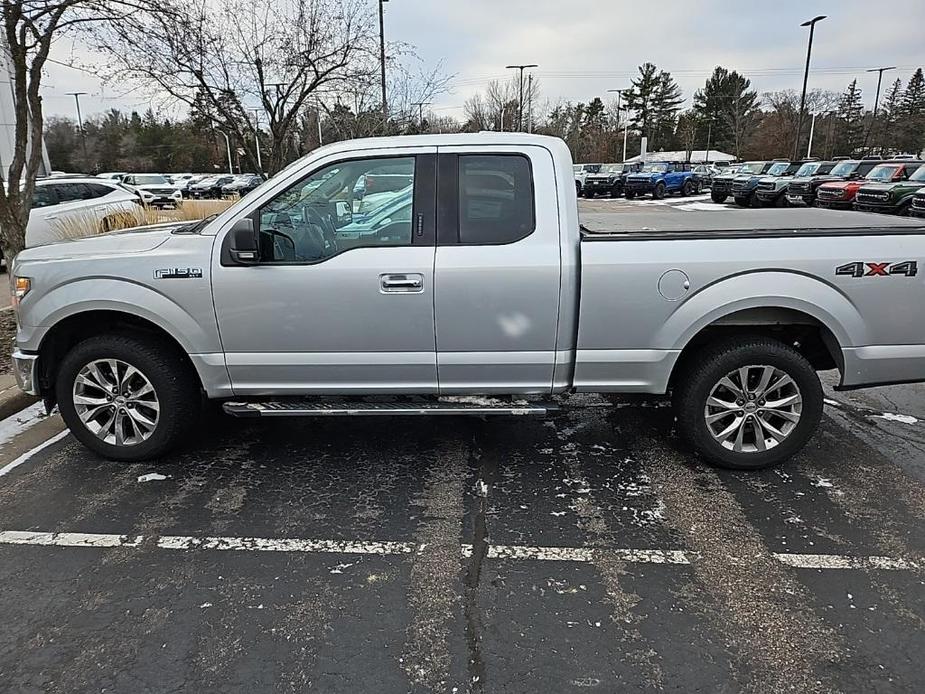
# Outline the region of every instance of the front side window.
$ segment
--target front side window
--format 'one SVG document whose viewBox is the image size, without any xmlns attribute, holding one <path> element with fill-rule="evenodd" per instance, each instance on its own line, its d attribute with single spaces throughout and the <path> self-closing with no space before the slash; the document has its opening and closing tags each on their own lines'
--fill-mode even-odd
<svg viewBox="0 0 925 694">
<path fill-rule="evenodd" d="M 459 155 L 459 240 L 461 244 L 481 245 L 510 243 L 524 238 L 532 233 L 535 227 L 532 175 L 529 160 L 521 155 Z"/>
<path fill-rule="evenodd" d="M 415 157 L 381 158 L 340 162 L 324 168 L 291 186 L 261 208 L 259 213 L 260 257 L 263 263 L 310 263 L 322 261 L 352 248 L 384 246 L 408 246 L 412 241 L 413 187 L 415 168 Z M 363 207 L 367 178 L 396 177 L 408 184 L 396 191 L 369 194 L 383 196 L 371 205 Z"/>
</svg>

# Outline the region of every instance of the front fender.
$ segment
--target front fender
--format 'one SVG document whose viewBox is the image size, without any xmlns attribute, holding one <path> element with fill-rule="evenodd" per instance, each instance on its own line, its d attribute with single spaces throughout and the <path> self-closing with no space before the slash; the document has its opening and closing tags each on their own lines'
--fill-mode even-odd
<svg viewBox="0 0 925 694">
<path fill-rule="evenodd" d="M 21 312 L 20 349 L 38 352 L 41 340 L 48 330 L 65 318 L 89 311 L 115 311 L 146 319 L 174 337 L 188 354 L 220 353 L 221 349 L 208 281 L 204 279 L 183 281 L 197 284 L 184 286 L 166 285 L 166 290 L 183 294 L 175 298 L 134 281 L 111 278 L 89 277 L 63 283 L 36 297 L 34 302 L 24 301 Z"/>
<path fill-rule="evenodd" d="M 814 318 L 830 330 L 842 348 L 869 344 L 867 327 L 858 310 L 846 296 L 831 285 L 805 274 L 788 271 L 760 271 L 745 273 L 708 285 L 683 302 L 663 324 L 656 336 L 655 343 L 660 349 L 681 350 L 703 329 L 720 319 L 742 310 L 758 308 L 786 308 L 802 312 Z"/>
</svg>

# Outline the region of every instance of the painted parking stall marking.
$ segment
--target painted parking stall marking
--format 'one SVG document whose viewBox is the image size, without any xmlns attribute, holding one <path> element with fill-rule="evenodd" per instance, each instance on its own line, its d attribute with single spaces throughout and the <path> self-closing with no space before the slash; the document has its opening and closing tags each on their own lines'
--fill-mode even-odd
<svg viewBox="0 0 925 694">
<path fill-rule="evenodd" d="M 391 556 L 414 555 L 425 547 L 409 542 L 315 539 L 205 536 L 201 537 L 167 535 L 146 537 L 142 535 L 0 530 L 0 545 L 46 546 L 68 548 L 94 548 L 98 549 L 155 547 L 162 550 L 300 553 Z M 628 563 L 662 565 L 690 565 L 697 562 L 697 552 L 674 549 L 605 548 L 577 547 L 546 547 L 522 545 L 495 545 L 489 547 L 487 555 L 489 559 L 524 561 L 593 563 L 596 557 L 605 556 Z M 826 554 L 779 553 L 772 553 L 774 559 L 791 568 L 823 570 L 867 570 L 912 571 L 925 570 L 925 558 L 914 557 L 858 556 Z M 471 557 L 472 545 L 460 544 L 460 556 Z M 729 561 L 739 561 L 734 556 Z"/>
</svg>

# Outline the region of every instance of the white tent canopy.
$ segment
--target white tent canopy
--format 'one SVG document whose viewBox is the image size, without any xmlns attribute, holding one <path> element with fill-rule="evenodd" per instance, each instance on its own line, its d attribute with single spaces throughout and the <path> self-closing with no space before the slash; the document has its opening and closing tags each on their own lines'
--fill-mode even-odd
<svg viewBox="0 0 925 694">
<path fill-rule="evenodd" d="M 715 150 L 709 150 L 709 159 L 706 150 L 692 150 L 688 160 L 688 153 L 685 149 L 680 151 L 648 152 L 645 157 L 645 161 L 652 162 L 685 162 L 689 160 L 692 164 L 723 162 L 732 162 L 736 160 L 736 156 Z M 639 156 L 626 159 L 627 162 L 637 162 L 643 159 Z"/>
</svg>

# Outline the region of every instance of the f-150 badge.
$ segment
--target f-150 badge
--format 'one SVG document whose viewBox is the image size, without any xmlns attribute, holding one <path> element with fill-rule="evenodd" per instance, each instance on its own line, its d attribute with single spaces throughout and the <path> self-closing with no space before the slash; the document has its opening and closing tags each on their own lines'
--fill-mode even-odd
<svg viewBox="0 0 925 694">
<path fill-rule="evenodd" d="M 905 261 L 897 263 L 879 262 L 854 262 L 841 265 L 835 269 L 835 276 L 847 276 L 856 278 L 867 277 L 881 277 L 896 276 L 915 277 L 917 273 L 917 261 Z"/>
<path fill-rule="evenodd" d="M 202 278 L 203 274 L 201 268 L 195 268 L 189 267 L 187 268 L 174 268 L 158 269 L 154 271 L 154 279 L 181 279 Z"/>
</svg>

